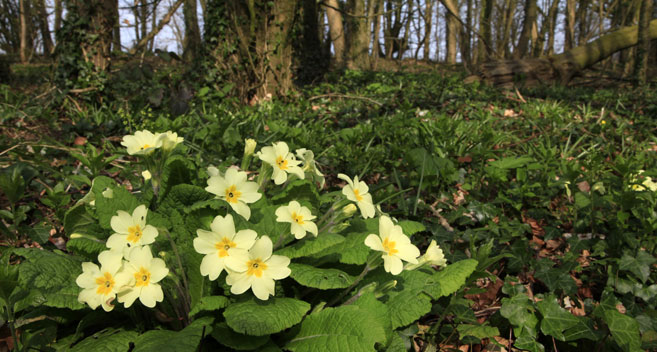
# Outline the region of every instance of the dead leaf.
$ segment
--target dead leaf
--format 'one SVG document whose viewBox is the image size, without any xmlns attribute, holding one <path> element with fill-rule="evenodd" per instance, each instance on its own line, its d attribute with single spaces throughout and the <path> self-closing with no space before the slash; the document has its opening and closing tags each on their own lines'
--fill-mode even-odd
<svg viewBox="0 0 657 352">
<path fill-rule="evenodd" d="M 577 183 L 577 186 L 580 191 L 585 193 L 589 193 L 590 191 L 590 186 L 588 182 L 587 181 L 584 181 Z"/>
<path fill-rule="evenodd" d="M 518 113 L 511 109 L 505 109 L 504 112 L 503 116 L 506 117 L 517 117 L 518 115 Z"/>
<path fill-rule="evenodd" d="M 87 141 L 87 138 L 81 136 L 77 136 L 74 141 L 74 145 L 80 146 L 84 145 Z"/>
<path fill-rule="evenodd" d="M 472 162 L 472 157 L 470 155 L 466 155 L 462 157 L 458 157 L 457 160 L 460 163 L 468 163 Z"/>
</svg>

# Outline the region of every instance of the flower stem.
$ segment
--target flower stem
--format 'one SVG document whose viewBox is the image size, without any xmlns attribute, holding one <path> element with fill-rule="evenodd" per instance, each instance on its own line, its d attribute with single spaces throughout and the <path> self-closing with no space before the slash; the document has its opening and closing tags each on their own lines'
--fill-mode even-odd
<svg viewBox="0 0 657 352">
<path fill-rule="evenodd" d="M 189 291 L 189 287 L 180 255 L 174 242 L 168 230 L 164 229 L 163 231 L 166 235 L 171 245 L 177 260 L 177 262 L 181 275 L 183 281 L 183 285 L 186 290 L 180 289 L 180 293 L 183 300 L 183 307 L 184 311 L 185 325 L 187 325 L 187 320 L 190 309 L 190 299 L 188 289 Z M 175 286 L 179 286 L 178 284 Z"/>
<path fill-rule="evenodd" d="M 371 270 L 375 269 L 378 265 L 377 261 L 381 258 L 379 253 L 372 253 L 368 259 L 363 270 L 360 274 L 354 281 L 351 285 L 344 290 L 330 302 L 326 306 L 333 306 L 338 302 L 346 295 L 354 289 Z"/>
</svg>

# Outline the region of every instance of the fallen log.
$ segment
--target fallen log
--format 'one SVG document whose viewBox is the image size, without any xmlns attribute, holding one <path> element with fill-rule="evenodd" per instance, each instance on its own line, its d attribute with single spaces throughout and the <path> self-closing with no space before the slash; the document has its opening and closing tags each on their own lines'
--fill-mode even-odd
<svg viewBox="0 0 657 352">
<path fill-rule="evenodd" d="M 638 44 L 638 26 L 628 26 L 605 35 L 589 43 L 572 49 L 561 54 L 538 58 L 528 58 L 516 60 L 507 60 L 493 61 L 481 64 L 478 74 L 466 78 L 466 82 L 470 81 L 481 80 L 498 87 L 509 88 L 517 85 L 528 86 L 533 86 L 558 82 L 565 85 L 576 75 L 583 70 L 621 50 L 634 46 Z M 657 20 L 651 20 L 649 28 L 650 39 L 657 39 Z"/>
</svg>

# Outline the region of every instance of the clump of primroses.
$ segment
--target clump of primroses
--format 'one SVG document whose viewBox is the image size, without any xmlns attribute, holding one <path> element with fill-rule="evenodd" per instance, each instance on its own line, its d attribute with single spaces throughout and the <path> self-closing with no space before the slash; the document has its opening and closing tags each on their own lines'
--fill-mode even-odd
<svg viewBox="0 0 657 352">
<path fill-rule="evenodd" d="M 426 253 L 420 257 L 420 251 L 403 232 L 402 228 L 375 206 L 367 184 L 356 176 L 338 175 L 346 184 L 341 188 L 344 198 L 337 200 L 325 214 L 313 214 L 310 208 L 295 199 L 281 205 L 273 212 L 277 222 L 290 224 L 289 233 L 280 235 L 275 245 L 269 236 L 260 235 L 251 229 L 235 229 L 235 217 L 241 217 L 248 222 L 251 216 L 250 205 L 263 198 L 262 190 L 270 177 L 274 184 L 284 186 L 295 179 L 308 178 L 322 190 L 324 186 L 324 176 L 316 164 L 313 152 L 304 148 L 291 152 L 286 142 L 276 142 L 254 154 L 257 143 L 252 139 L 246 139 L 242 167 L 247 168 L 253 155 L 263 162 L 258 182 L 246 171 L 234 166 L 222 171 L 212 166 L 208 168 L 209 177 L 205 190 L 226 204 L 227 215 L 216 215 L 208 229 L 197 229 L 193 244 L 195 251 L 203 256 L 199 270 L 213 282 L 223 274 L 232 294 L 239 295 L 250 289 L 259 300 L 266 300 L 275 295 L 275 282 L 291 275 L 290 258 L 273 254 L 274 248 L 282 244 L 281 239 L 288 235 L 299 241 L 320 236 L 322 232 L 331 230 L 334 225 L 352 216 L 358 209 L 364 219 L 379 216 L 379 234 L 369 234 L 364 243 L 374 251 L 381 251 L 385 271 L 397 276 L 403 270 L 413 270 L 424 265 L 445 266 L 446 262 L 442 251 L 433 240 Z M 164 260 L 153 257 L 149 246 L 158 234 L 158 229 L 146 223 L 147 211 L 146 205 L 140 205 L 131 212 L 119 211 L 111 220 L 111 226 L 115 233 L 107 241 L 108 250 L 101 252 L 98 258 L 100 264 L 82 263 L 83 273 L 75 280 L 82 289 L 78 301 L 86 303 L 93 309 L 101 305 L 106 311 L 111 310 L 115 299 L 129 308 L 138 298 L 143 305 L 151 308 L 163 300 L 163 292 L 158 282 L 168 275 Z M 143 130 L 122 139 L 130 155 L 149 155 L 158 148 L 170 150 L 184 140 L 171 131 L 156 134 Z"/>
</svg>

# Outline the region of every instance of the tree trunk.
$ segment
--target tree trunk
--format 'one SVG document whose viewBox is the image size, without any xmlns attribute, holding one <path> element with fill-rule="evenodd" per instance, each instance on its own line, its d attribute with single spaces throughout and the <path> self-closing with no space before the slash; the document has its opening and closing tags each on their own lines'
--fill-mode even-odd
<svg viewBox="0 0 657 352">
<path fill-rule="evenodd" d="M 185 30 L 183 45 L 183 59 L 187 62 L 193 62 L 196 58 L 201 46 L 201 38 L 197 15 L 197 4 L 196 0 L 185 0 L 183 4 L 183 10 Z M 249 0 L 248 2 L 252 4 L 254 0 Z"/>
<path fill-rule="evenodd" d="M 374 0 L 375 2 L 374 12 L 375 16 L 374 18 L 373 35 L 373 45 L 372 49 L 373 53 L 372 58 L 372 68 L 376 70 L 376 65 L 378 60 L 380 56 L 384 55 L 380 43 L 380 37 L 381 23 L 382 17 L 379 13 L 383 6 L 383 0 Z"/>
<path fill-rule="evenodd" d="M 558 81 L 562 84 L 567 84 L 575 74 L 621 50 L 637 45 L 639 41 L 638 32 L 638 26 L 631 26 L 619 29 L 585 45 L 579 46 L 563 53 L 545 58 L 518 60 L 509 60 L 487 63 L 481 66 L 479 77 L 496 86 L 505 87 L 511 87 L 517 83 L 518 76 L 524 79 L 522 83 L 526 86 L 533 86 L 543 83 Z M 651 20 L 648 31 L 650 39 L 657 39 L 657 20 Z"/>
<path fill-rule="evenodd" d="M 347 0 L 347 12 L 350 14 L 347 18 L 347 31 L 348 35 L 346 39 L 346 66 L 351 69 L 360 69 L 369 68 L 369 45 L 370 31 L 367 25 L 367 19 L 365 9 L 365 0 Z"/>
<path fill-rule="evenodd" d="M 559 0 L 553 0 L 549 8 L 548 12 L 543 19 L 540 31 L 538 37 L 533 46 L 532 56 L 537 57 L 541 56 L 544 52 L 549 51 L 544 48 L 545 47 L 546 37 L 550 36 L 550 32 L 554 25 L 552 21 L 555 21 L 558 8 Z"/>
<path fill-rule="evenodd" d="M 122 51 L 121 36 L 121 30 L 120 26 L 121 26 L 119 14 L 119 0 L 115 0 L 113 4 L 113 8 L 114 16 L 116 20 L 114 24 L 113 33 L 113 41 L 112 50 L 118 52 Z"/>
<path fill-rule="evenodd" d="M 552 8 L 550 9 L 551 13 L 548 19 L 549 23 L 548 30 L 548 34 L 546 54 L 551 56 L 554 52 L 555 28 L 556 28 L 558 13 L 559 15 L 558 6 L 560 0 L 554 0 L 553 5 L 556 11 L 552 12 Z"/>
<path fill-rule="evenodd" d="M 54 29 L 55 33 L 61 28 L 62 18 L 63 9 L 62 4 L 62 0 L 55 0 L 54 3 L 54 12 L 55 16 L 54 21 Z"/>
<path fill-rule="evenodd" d="M 19 0 L 20 16 L 20 59 L 22 63 L 27 62 L 30 57 L 31 49 L 31 41 L 29 37 L 30 29 L 30 22 L 29 7 L 30 5 L 28 0 Z"/>
<path fill-rule="evenodd" d="M 473 66 L 473 59 L 471 50 L 472 46 L 471 33 L 470 28 L 473 28 L 472 23 L 472 14 L 473 0 L 467 0 L 466 13 L 466 21 L 467 29 L 461 26 L 461 39 L 460 44 L 462 60 L 466 67 L 469 71 Z"/>
<path fill-rule="evenodd" d="M 532 37 L 532 29 L 535 24 L 537 15 L 537 4 L 536 0 L 525 0 L 525 15 L 523 23 L 523 28 L 519 39 L 518 44 L 514 52 L 514 58 L 517 59 L 524 57 L 527 53 L 529 48 L 529 44 Z"/>
<path fill-rule="evenodd" d="M 48 23 L 48 16 L 46 10 L 45 0 L 35 0 L 34 4 L 37 11 L 39 30 L 41 33 L 44 51 L 43 52 L 45 56 L 49 56 L 53 50 L 53 43 Z"/>
<path fill-rule="evenodd" d="M 588 9 L 590 2 L 590 0 L 580 0 L 578 6 L 577 14 L 578 28 L 577 45 L 579 46 L 585 44 L 588 40 L 589 36 L 589 32 Z"/>
<path fill-rule="evenodd" d="M 139 8 L 138 6 L 139 12 L 140 33 L 139 38 L 143 38 L 147 36 L 148 30 L 148 12 L 149 12 L 147 0 L 139 0 Z"/>
<path fill-rule="evenodd" d="M 325 9 L 327 16 L 329 27 L 329 38 L 333 45 L 334 57 L 334 64 L 336 67 L 340 67 L 344 66 L 345 52 L 345 35 L 343 27 L 343 21 L 342 14 L 335 9 L 339 8 L 338 0 L 326 0 L 326 5 Z"/>
<path fill-rule="evenodd" d="M 640 17 L 638 27 L 638 38 L 639 42 L 636 51 L 636 55 L 634 71 L 634 78 L 639 85 L 645 85 L 647 77 L 648 57 L 649 57 L 651 40 L 649 28 L 652 11 L 653 0 L 642 0 L 640 11 Z"/>
<path fill-rule="evenodd" d="M 430 43 L 432 27 L 433 11 L 433 0 L 426 0 L 425 8 L 424 19 L 425 28 L 423 40 L 423 59 L 428 61 L 430 57 Z"/>
<path fill-rule="evenodd" d="M 491 18 L 493 7 L 493 0 L 482 0 L 482 9 L 480 20 L 480 31 L 481 37 L 479 38 L 478 51 L 478 61 L 483 62 L 487 61 L 493 53 L 490 51 L 492 42 L 491 22 Z"/>
<path fill-rule="evenodd" d="M 566 0 L 566 14 L 565 19 L 566 17 L 565 26 L 565 50 L 569 50 L 575 47 L 575 31 L 576 9 L 576 4 L 575 0 Z"/>
<path fill-rule="evenodd" d="M 511 52 L 510 48 L 511 38 L 511 32 L 514 21 L 515 14 L 517 5 L 517 0 L 509 0 L 504 3 L 507 5 L 504 17 L 503 35 L 501 44 L 498 48 L 498 57 L 508 57 Z"/>
<path fill-rule="evenodd" d="M 447 25 L 446 26 L 446 62 L 449 64 L 456 64 L 457 47 L 459 28 L 460 24 L 458 20 L 452 13 L 458 14 L 459 5 L 457 0 L 443 0 L 441 1 L 446 8 Z"/>
<path fill-rule="evenodd" d="M 82 50 L 86 58 L 93 64 L 97 71 L 105 71 L 110 65 L 111 46 L 113 39 L 113 29 L 116 22 L 115 13 L 114 9 L 116 0 L 75 0 L 80 18 L 85 18 L 89 19 L 89 32 L 97 37 L 95 40 L 86 42 L 82 44 Z"/>
<path fill-rule="evenodd" d="M 178 8 L 182 5 L 184 0 L 177 0 L 169 9 L 168 13 L 162 18 L 157 26 L 153 28 L 147 36 L 143 38 L 130 50 L 130 54 L 133 55 L 144 47 L 148 45 L 160 31 L 170 22 Z M 174 31 L 174 36 L 179 32 Z M 182 42 L 182 38 L 178 41 Z"/>
</svg>

